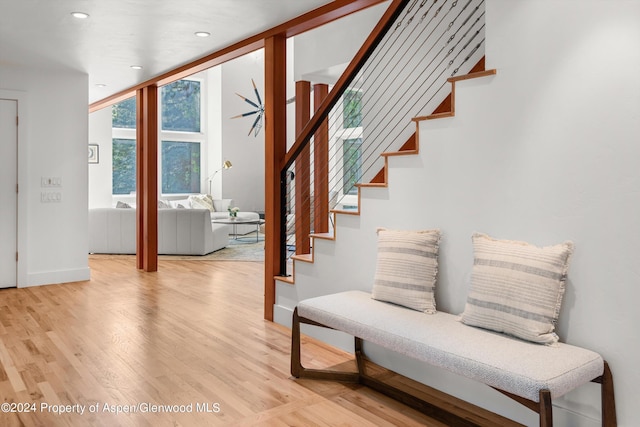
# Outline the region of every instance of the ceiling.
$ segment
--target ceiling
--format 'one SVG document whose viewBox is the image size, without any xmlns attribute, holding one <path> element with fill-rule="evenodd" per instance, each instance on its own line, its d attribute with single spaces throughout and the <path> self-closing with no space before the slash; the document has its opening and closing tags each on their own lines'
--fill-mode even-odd
<svg viewBox="0 0 640 427">
<path fill-rule="evenodd" d="M 87 73 L 89 77 L 89 103 L 95 102 L 189 62 L 278 25 L 328 3 L 331 0 L 178 0 L 0 0 L 0 65 L 37 67 L 46 70 L 64 69 Z M 73 18 L 71 12 L 85 12 L 90 16 L 85 19 Z M 204 38 L 194 35 L 199 31 L 209 32 L 212 36 Z M 133 64 L 143 66 L 141 70 L 132 69 Z"/>
</svg>

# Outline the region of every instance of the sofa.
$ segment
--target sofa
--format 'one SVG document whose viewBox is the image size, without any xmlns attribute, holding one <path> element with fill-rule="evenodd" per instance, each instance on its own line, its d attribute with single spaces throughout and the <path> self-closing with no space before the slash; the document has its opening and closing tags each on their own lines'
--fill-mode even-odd
<svg viewBox="0 0 640 427">
<path fill-rule="evenodd" d="M 221 219 L 225 219 L 229 217 L 229 208 L 233 207 L 233 199 L 214 199 L 207 195 L 192 195 L 185 199 L 159 201 L 159 208 L 169 208 L 186 209 L 203 208 L 211 210 L 211 220 Z M 234 226 L 238 236 L 257 231 L 257 227 L 253 224 L 238 224 Z M 256 220 L 260 219 L 259 214 L 255 212 L 241 211 L 236 216 L 243 219 Z M 227 228 L 231 234 L 232 227 Z"/>
<path fill-rule="evenodd" d="M 205 209 L 158 209 L 158 253 L 164 255 L 204 255 L 223 248 L 227 246 L 230 226 L 212 223 L 210 210 Z M 89 210 L 89 253 L 126 254 L 136 254 L 136 208 L 95 208 Z"/>
</svg>

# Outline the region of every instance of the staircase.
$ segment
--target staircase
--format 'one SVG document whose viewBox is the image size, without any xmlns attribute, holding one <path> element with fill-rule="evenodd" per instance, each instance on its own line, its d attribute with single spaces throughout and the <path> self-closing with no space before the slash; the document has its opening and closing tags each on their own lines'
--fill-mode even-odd
<svg viewBox="0 0 640 427">
<path fill-rule="evenodd" d="M 389 188 L 388 180 L 389 158 L 399 156 L 411 156 L 420 154 L 420 143 L 419 132 L 417 130 L 397 151 L 385 152 L 379 155 L 384 159 L 384 166 L 369 183 L 357 184 L 358 192 L 358 210 L 345 210 L 335 209 L 331 210 L 332 222 L 337 225 L 340 216 L 360 216 L 360 200 L 363 188 Z M 451 86 L 451 91 L 434 112 L 430 115 L 415 117 L 410 120 L 416 123 L 416 129 L 421 121 L 430 120 L 436 120 L 455 116 L 455 104 L 456 82 L 496 75 L 496 69 L 483 70 L 485 61 L 484 57 L 472 69 L 470 73 L 461 76 L 451 77 L 447 80 Z M 296 262 L 314 264 L 315 258 L 316 240 L 335 241 L 338 237 L 338 231 L 335 227 L 333 232 L 312 234 L 310 236 L 312 242 L 310 254 L 300 254 L 291 256 L 293 275 L 276 277 L 276 281 L 283 285 L 294 285 L 296 281 Z"/>
<path fill-rule="evenodd" d="M 307 116 L 310 82 L 296 82 L 296 119 L 298 135 L 279 168 L 281 208 L 280 212 L 278 269 L 273 269 L 270 261 L 266 271 L 275 273 L 275 294 L 267 285 L 265 304 L 266 309 L 274 302 L 274 307 L 290 310 L 300 298 L 291 295 L 291 301 L 281 303 L 278 298 L 287 294 L 286 286 L 300 288 L 307 277 L 301 282 L 299 272 L 318 264 L 318 248 L 336 244 L 344 232 L 340 224 L 357 222 L 361 219 L 363 192 L 382 191 L 388 195 L 390 158 L 409 158 L 420 154 L 418 129 L 421 122 L 437 118 L 452 117 L 455 113 L 455 82 L 487 75 L 484 64 L 484 0 L 394 0 L 351 63 L 309 120 Z M 360 97 L 361 111 L 355 122 L 347 121 L 347 97 L 350 93 Z M 318 151 L 325 156 L 323 162 L 315 163 Z M 337 203 L 330 194 L 336 195 Z"/>
</svg>

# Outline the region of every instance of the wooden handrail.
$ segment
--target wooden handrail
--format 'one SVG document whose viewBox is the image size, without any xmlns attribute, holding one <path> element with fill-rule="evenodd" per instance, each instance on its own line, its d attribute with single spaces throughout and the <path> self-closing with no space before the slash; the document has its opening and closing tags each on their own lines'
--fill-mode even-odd
<svg viewBox="0 0 640 427">
<path fill-rule="evenodd" d="M 309 142 L 310 138 L 318 129 L 331 110 L 336 104 L 344 92 L 379 44 L 397 18 L 404 9 L 409 0 L 393 0 L 393 2 L 389 7 L 362 46 L 359 50 L 311 119 L 298 135 L 294 143 L 285 156 L 284 160 L 280 166 L 281 170 L 286 170 L 291 166 L 295 159 Z"/>
</svg>

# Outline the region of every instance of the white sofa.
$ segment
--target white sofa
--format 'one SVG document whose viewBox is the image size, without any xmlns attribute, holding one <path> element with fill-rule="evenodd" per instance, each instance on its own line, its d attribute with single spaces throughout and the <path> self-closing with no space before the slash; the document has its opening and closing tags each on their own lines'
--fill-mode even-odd
<svg viewBox="0 0 640 427">
<path fill-rule="evenodd" d="M 233 199 L 212 199 L 214 210 L 211 215 L 212 220 L 221 219 L 225 219 L 229 217 L 228 209 L 233 206 Z M 181 199 L 177 200 L 168 200 L 161 202 L 173 208 L 186 209 L 192 209 L 195 207 L 190 199 Z M 235 230 L 238 235 L 243 235 L 257 230 L 257 225 L 251 224 L 235 224 Z M 259 214 L 255 212 L 241 211 L 238 214 L 238 218 L 253 220 L 259 220 Z M 230 234 L 233 231 L 231 225 L 228 229 Z"/>
<path fill-rule="evenodd" d="M 204 209 L 158 209 L 158 253 L 176 255 L 204 255 L 223 248 L 228 244 L 229 226 L 222 224 L 212 224 L 211 219 L 211 211 Z M 95 208 L 89 210 L 89 253 L 128 254 L 136 254 L 136 209 L 130 208 Z"/>
</svg>

